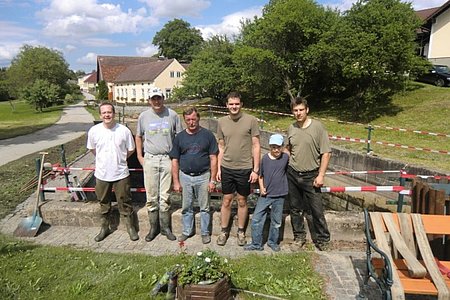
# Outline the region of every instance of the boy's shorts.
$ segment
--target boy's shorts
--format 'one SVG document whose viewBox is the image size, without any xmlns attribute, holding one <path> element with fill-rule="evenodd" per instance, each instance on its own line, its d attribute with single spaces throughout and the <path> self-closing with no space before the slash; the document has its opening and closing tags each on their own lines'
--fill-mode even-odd
<svg viewBox="0 0 450 300">
<path fill-rule="evenodd" d="M 251 184 L 249 180 L 252 169 L 232 169 L 221 167 L 221 176 L 222 194 L 232 194 L 236 192 L 240 195 L 246 197 L 250 194 L 251 190 Z"/>
</svg>

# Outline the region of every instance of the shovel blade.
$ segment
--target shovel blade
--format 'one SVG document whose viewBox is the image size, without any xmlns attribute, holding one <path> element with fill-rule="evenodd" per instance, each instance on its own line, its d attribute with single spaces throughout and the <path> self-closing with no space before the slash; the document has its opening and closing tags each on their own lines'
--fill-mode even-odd
<svg viewBox="0 0 450 300">
<path fill-rule="evenodd" d="M 13 234 L 14 236 L 23 237 L 35 237 L 40 227 L 42 222 L 42 218 L 38 215 L 34 215 L 23 219 L 19 224 L 15 230 Z"/>
</svg>

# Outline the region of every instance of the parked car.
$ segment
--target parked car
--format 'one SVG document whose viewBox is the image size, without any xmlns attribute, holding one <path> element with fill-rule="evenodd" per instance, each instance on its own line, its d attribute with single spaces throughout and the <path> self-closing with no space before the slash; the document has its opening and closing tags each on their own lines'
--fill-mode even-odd
<svg viewBox="0 0 450 300">
<path fill-rule="evenodd" d="M 450 86 L 450 69 L 448 66 L 444 65 L 433 65 L 431 70 L 430 71 L 419 76 L 417 80 L 423 82 L 430 83 L 440 87 L 445 86 Z"/>
</svg>

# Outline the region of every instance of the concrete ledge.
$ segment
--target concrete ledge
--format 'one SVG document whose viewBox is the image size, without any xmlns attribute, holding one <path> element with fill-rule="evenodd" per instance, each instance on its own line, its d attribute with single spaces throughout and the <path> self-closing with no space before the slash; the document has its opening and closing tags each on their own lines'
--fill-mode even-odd
<svg viewBox="0 0 450 300">
<path fill-rule="evenodd" d="M 45 223 L 55 226 L 69 226 L 96 227 L 100 226 L 100 221 L 98 213 L 99 205 L 94 202 L 85 202 L 47 201 L 40 206 L 41 215 Z M 348 211 L 344 212 L 327 211 L 326 217 L 333 240 L 354 241 L 361 241 L 365 238 L 363 230 L 364 226 L 363 214 L 360 212 L 352 212 Z M 149 228 L 148 216 L 146 207 L 135 207 L 135 215 L 139 231 L 144 233 L 148 232 Z M 175 235 L 180 235 L 182 231 L 182 224 L 181 209 L 172 212 L 172 228 Z M 283 222 L 281 230 L 281 235 L 282 239 L 292 239 L 292 229 L 289 215 L 283 215 Z M 218 235 L 220 231 L 220 212 L 212 212 L 211 231 L 212 235 Z M 124 225 L 120 223 L 118 210 L 114 208 L 112 219 L 112 225 L 120 230 L 124 230 Z M 237 229 L 237 218 L 235 214 L 231 216 L 233 223 L 231 229 L 231 234 L 234 235 Z M 200 214 L 196 213 L 195 217 L 196 233 L 200 233 Z M 247 235 L 250 236 L 251 232 L 250 223 L 247 227 Z M 266 230 L 268 229 L 269 219 L 266 219 Z M 32 212 L 32 207 L 28 207 L 29 214 Z M 249 215 L 249 223 L 251 220 L 252 215 Z"/>
</svg>

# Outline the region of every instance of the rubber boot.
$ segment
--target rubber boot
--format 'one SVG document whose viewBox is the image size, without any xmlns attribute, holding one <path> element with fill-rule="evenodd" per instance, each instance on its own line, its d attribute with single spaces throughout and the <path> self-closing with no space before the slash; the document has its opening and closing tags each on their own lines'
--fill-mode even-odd
<svg viewBox="0 0 450 300">
<path fill-rule="evenodd" d="M 128 216 L 123 216 L 123 219 L 125 223 L 129 236 L 132 241 L 135 241 L 139 239 L 139 237 L 133 224 L 132 219 L 132 215 L 126 215 Z"/>
<path fill-rule="evenodd" d="M 94 239 L 97 242 L 99 242 L 105 239 L 111 232 L 109 225 L 110 225 L 109 214 L 109 213 L 105 214 L 102 214 L 101 217 L 101 229 L 99 233 Z"/>
<path fill-rule="evenodd" d="M 166 236 L 167 238 L 168 239 L 172 241 L 176 240 L 176 236 L 171 232 L 170 225 L 170 216 L 169 211 L 165 212 L 160 212 L 159 217 L 160 215 L 160 222 L 161 230 L 161 234 Z"/>
<path fill-rule="evenodd" d="M 148 234 L 146 235 L 145 240 L 145 241 L 149 242 L 153 240 L 158 234 L 159 216 L 159 211 L 157 210 L 155 211 L 148 211 L 148 215 L 150 227 L 150 230 Z"/>
</svg>

